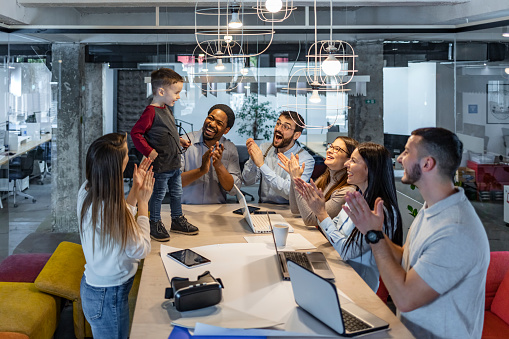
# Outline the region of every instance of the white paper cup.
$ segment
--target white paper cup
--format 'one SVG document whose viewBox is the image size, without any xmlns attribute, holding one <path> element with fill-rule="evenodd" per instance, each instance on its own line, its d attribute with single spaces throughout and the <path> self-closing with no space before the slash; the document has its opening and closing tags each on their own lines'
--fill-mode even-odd
<svg viewBox="0 0 509 339">
<path fill-rule="evenodd" d="M 276 246 L 280 247 L 281 246 L 286 246 L 287 239 L 289 230 L 289 226 L 286 224 L 274 224 L 273 226 L 273 230 L 276 242 Z"/>
</svg>

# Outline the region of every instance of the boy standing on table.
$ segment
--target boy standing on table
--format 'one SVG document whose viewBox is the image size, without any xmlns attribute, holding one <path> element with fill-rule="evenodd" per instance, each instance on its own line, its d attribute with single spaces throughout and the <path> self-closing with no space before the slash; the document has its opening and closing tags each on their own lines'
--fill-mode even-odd
<svg viewBox="0 0 509 339">
<path fill-rule="evenodd" d="M 136 148 L 144 155 L 152 160 L 155 182 L 152 196 L 149 203 L 150 221 L 150 234 L 152 239 L 159 241 L 169 241 L 170 236 L 161 220 L 161 205 L 166 193 L 166 188 L 169 188 L 171 215 L 172 221 L 170 231 L 178 233 L 193 235 L 198 234 L 198 228 L 187 221 L 183 214 L 181 205 L 182 189 L 180 164 L 182 151 L 181 146 L 185 148 L 189 147 L 189 142 L 179 137 L 173 113 L 171 108 L 180 97 L 184 80 L 179 74 L 169 68 L 162 68 L 151 73 L 151 81 L 153 97 L 151 104 L 147 106 L 140 118 L 131 130 L 131 137 Z"/>
</svg>

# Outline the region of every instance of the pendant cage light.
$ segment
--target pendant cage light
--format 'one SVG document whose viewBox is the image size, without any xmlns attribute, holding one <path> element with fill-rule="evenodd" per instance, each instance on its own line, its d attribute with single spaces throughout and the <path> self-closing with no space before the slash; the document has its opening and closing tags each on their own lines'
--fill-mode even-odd
<svg viewBox="0 0 509 339">
<path fill-rule="evenodd" d="M 299 127 L 310 129 L 328 129 L 335 125 L 346 113 L 350 107 L 347 105 L 342 94 L 350 90 L 340 84 L 340 79 L 334 76 L 328 77 L 328 83 L 324 84 L 310 84 L 308 81 L 308 72 L 310 71 L 305 68 L 300 68 L 290 76 L 287 87 L 283 88 L 287 91 L 287 104 L 282 106 L 289 110 L 298 111 L 307 111 L 309 116 L 310 112 L 313 115 L 326 113 L 327 126 L 306 124 L 301 121 L 294 121 Z"/>
<path fill-rule="evenodd" d="M 332 127 L 346 111 L 349 107 L 341 100 L 343 96 L 338 94 L 348 90 L 343 87 L 352 81 L 353 77 L 357 71 L 355 68 L 355 60 L 357 57 L 351 45 L 345 41 L 332 39 L 333 17 L 333 11 L 332 0 L 330 2 L 330 35 L 329 40 L 318 41 L 317 36 L 317 11 L 316 0 L 314 0 L 314 27 L 315 41 L 310 47 L 306 56 L 307 62 L 307 67 L 299 69 L 290 76 L 287 89 L 288 93 L 288 99 L 287 108 L 297 110 L 301 109 L 321 111 L 326 110 L 327 114 L 330 118 L 327 126 L 317 126 L 305 125 L 296 121 L 295 123 L 303 128 L 314 129 L 327 129 Z M 300 101 L 297 95 L 303 91 L 310 91 L 309 99 L 304 102 Z M 304 89 L 290 86 L 294 83 L 305 80 L 307 85 Z M 321 94 L 325 97 L 328 93 L 331 97 L 334 92 L 337 99 L 331 99 L 322 104 Z M 291 96 L 295 93 L 295 102 L 291 102 Z M 331 116 L 329 112 L 335 112 Z"/>
<path fill-rule="evenodd" d="M 293 7 L 293 0 L 257 0 L 255 9 L 259 19 L 264 22 L 268 22 L 273 23 L 281 22 L 287 19 L 297 7 Z"/>
<path fill-rule="evenodd" d="M 228 92 L 236 89 L 240 83 L 242 83 L 245 77 L 241 71 L 244 66 L 245 68 L 244 60 L 236 58 L 216 57 L 211 57 L 204 53 L 201 53 L 201 50 L 197 45 L 193 52 L 193 58 L 194 62 L 192 67 L 188 69 L 188 75 L 191 82 L 198 84 L 207 84 L 207 87 L 200 86 L 202 92 Z M 217 88 L 211 84 L 226 83 L 226 88 Z M 212 49 L 209 45 L 209 54 Z"/>
<path fill-rule="evenodd" d="M 260 29 L 248 27 L 244 24 L 240 27 L 232 28 L 230 23 L 250 23 L 258 21 L 256 17 L 256 13 L 253 9 L 246 8 L 242 1 L 232 1 L 228 0 L 224 2 L 218 1 L 217 7 L 211 8 L 198 8 L 198 1 L 195 6 L 195 37 L 197 44 L 201 51 L 210 57 L 227 58 L 246 58 L 259 55 L 265 52 L 272 44 L 274 32 L 273 25 L 269 27 Z M 251 45 L 251 49 L 246 48 L 248 43 Z M 212 50 L 207 47 L 213 46 Z"/>
</svg>

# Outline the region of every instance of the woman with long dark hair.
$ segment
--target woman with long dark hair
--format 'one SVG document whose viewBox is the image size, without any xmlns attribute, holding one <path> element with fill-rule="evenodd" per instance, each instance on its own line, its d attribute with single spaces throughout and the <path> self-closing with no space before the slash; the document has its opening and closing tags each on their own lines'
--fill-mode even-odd
<svg viewBox="0 0 509 339">
<path fill-rule="evenodd" d="M 78 195 L 77 211 L 81 241 L 86 261 L 85 270 L 81 281 L 80 292 L 84 314 L 91 326 L 94 338 L 127 338 L 129 333 L 129 310 L 128 297 L 140 259 L 144 258 L 150 251 L 150 229 L 148 217 L 148 202 L 151 196 L 154 182 L 150 159 L 144 159 L 139 167 L 134 166 L 133 185 L 127 198 L 124 197 L 123 173 L 128 161 L 126 134 L 112 133 L 103 136 L 94 141 L 88 149 L 86 160 L 86 180 L 80 188 Z M 138 211 L 138 219 L 133 218 Z"/>
<path fill-rule="evenodd" d="M 349 184 L 355 185 L 362 194 L 371 209 L 373 209 L 377 198 L 382 198 L 384 203 L 384 231 L 391 240 L 398 245 L 402 245 L 402 224 L 400 212 L 398 208 L 392 160 L 388 151 L 384 146 L 368 142 L 359 145 L 352 154 L 346 165 Z M 323 192 L 319 190 L 313 182 L 307 184 L 300 179 L 295 179 L 296 190 L 301 194 L 317 217 L 321 228 L 331 243 L 345 261 L 349 263 L 374 291 L 377 291 L 379 282 L 379 272 L 369 245 L 361 232 L 357 229 L 343 209 L 334 219 L 330 218 L 325 209 L 325 201 Z"/>
<path fill-rule="evenodd" d="M 356 187 L 347 183 L 347 176 L 345 164 L 359 143 L 352 138 L 341 136 L 336 138 L 332 144 L 328 144 L 324 163 L 327 167 L 325 171 L 316 181 L 316 186 L 324 193 L 326 213 L 332 218 L 336 217 L 340 212 L 345 201 L 345 196 L 347 192 L 354 192 Z M 318 226 L 318 221 L 316 216 L 301 195 L 295 193 L 295 184 L 293 179 L 300 178 L 304 170 L 304 163 L 300 168 L 299 163 L 298 155 L 294 156 L 289 160 L 284 154 L 280 153 L 278 155 L 282 165 L 281 167 L 289 173 L 292 180 L 289 197 L 291 211 L 295 214 L 300 214 L 305 224 L 309 226 Z"/>
</svg>

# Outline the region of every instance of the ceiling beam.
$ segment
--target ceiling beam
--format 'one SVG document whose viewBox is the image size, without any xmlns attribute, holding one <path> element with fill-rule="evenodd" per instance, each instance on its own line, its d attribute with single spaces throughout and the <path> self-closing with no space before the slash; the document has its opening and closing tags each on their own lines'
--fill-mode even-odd
<svg viewBox="0 0 509 339">
<path fill-rule="evenodd" d="M 110 0 L 106 1 L 102 0 L 26 0 L 18 0 L 18 4 L 25 7 L 159 7 L 179 6 L 186 7 L 194 7 L 197 3 L 201 6 L 217 6 L 217 1 L 205 0 L 178 0 L 169 2 L 168 0 L 151 0 L 147 1 L 133 0 Z M 345 0 L 334 0 L 334 6 L 347 6 L 351 7 L 368 6 L 422 6 L 451 5 L 470 2 L 470 0 L 413 0 L 409 1 L 405 0 L 369 0 L 365 1 Z M 293 0 L 293 6 L 313 6 L 314 2 L 309 0 Z M 317 0 L 317 6 L 324 7 L 328 7 L 331 1 L 327 0 Z M 237 1 L 248 5 L 256 4 L 256 1 Z M 227 0 L 222 0 L 223 4 L 227 3 Z"/>
</svg>

